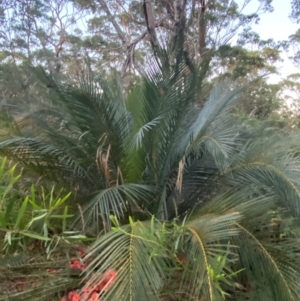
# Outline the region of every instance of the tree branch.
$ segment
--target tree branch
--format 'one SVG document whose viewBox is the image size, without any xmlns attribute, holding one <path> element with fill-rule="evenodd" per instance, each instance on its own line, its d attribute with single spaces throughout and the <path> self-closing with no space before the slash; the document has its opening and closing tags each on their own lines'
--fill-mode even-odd
<svg viewBox="0 0 300 301">
<path fill-rule="evenodd" d="M 114 17 L 108 7 L 104 0 L 99 0 L 100 3 L 103 9 L 107 15 L 110 21 L 114 27 L 117 32 L 117 33 L 124 44 L 127 44 L 127 41 L 126 36 L 116 21 Z"/>
<path fill-rule="evenodd" d="M 122 68 L 122 76 L 125 74 L 127 67 L 133 65 L 141 75 L 143 74 L 142 70 L 138 63 L 135 59 L 134 56 L 134 50 L 136 45 L 147 35 L 148 31 L 149 30 L 145 30 L 144 32 L 131 43 L 127 46 L 126 51 L 127 56 Z M 161 26 L 167 17 L 166 15 L 156 22 L 155 23 L 155 27 L 157 27 Z"/>
<path fill-rule="evenodd" d="M 139 42 L 145 37 L 148 32 L 148 30 L 145 30 L 144 32 L 131 43 L 131 45 L 133 44 L 137 44 Z M 165 16 L 163 17 L 157 21 L 155 23 L 155 27 L 164 26 L 165 26 L 164 22 L 167 18 L 167 16 Z"/>
<path fill-rule="evenodd" d="M 200 1 L 201 7 L 199 12 L 200 14 L 199 29 L 198 40 L 199 38 L 198 42 L 199 52 L 202 58 L 204 55 L 204 54 L 206 46 L 207 25 L 206 14 L 205 16 L 207 6 L 208 4 L 205 0 L 202 0 Z"/>
<path fill-rule="evenodd" d="M 150 37 L 151 45 L 152 43 L 153 48 L 158 49 L 160 48 L 160 46 L 157 39 L 155 27 L 155 22 L 152 9 L 151 0 L 144 0 L 144 5 L 143 5 L 145 17 L 147 28 L 148 33 Z"/>
<path fill-rule="evenodd" d="M 169 15 L 172 19 L 174 22 L 174 13 L 172 9 L 172 7 L 170 3 L 170 1 L 166 0 L 161 0 L 162 4 L 165 6 L 167 11 Z"/>
<path fill-rule="evenodd" d="M 191 10 L 190 17 L 187 23 L 187 26 L 191 26 L 193 22 L 195 11 L 195 7 L 196 1 L 194 0 L 192 0 Z"/>
</svg>

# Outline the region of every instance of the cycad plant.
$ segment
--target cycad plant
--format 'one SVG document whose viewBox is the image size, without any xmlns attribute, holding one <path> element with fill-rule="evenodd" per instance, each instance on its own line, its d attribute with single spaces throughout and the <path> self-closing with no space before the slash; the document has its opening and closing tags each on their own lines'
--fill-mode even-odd
<svg viewBox="0 0 300 301">
<path fill-rule="evenodd" d="M 296 135 L 272 130 L 258 131 L 245 122 L 239 122 L 233 113 L 243 89 L 230 81 L 216 84 L 207 100 L 203 103 L 202 91 L 205 84 L 203 77 L 205 65 L 193 66 L 184 52 L 172 58 L 164 52 L 158 52 L 141 76 L 126 96 L 123 92 L 121 83 L 117 80 L 107 82 L 91 77 L 76 83 L 57 82 L 40 69 L 35 70 L 48 92 L 49 100 L 41 110 L 24 114 L 25 109 L 5 105 L 5 112 L 22 112 L 23 118 L 15 127 L 15 137 L 0 143 L 1 153 L 19 162 L 33 179 L 37 175 L 39 182 L 47 180 L 73 189 L 74 209 L 79 202 L 77 217 L 73 225 L 88 235 L 99 235 L 85 255 L 86 267 L 83 275 L 86 281 L 80 286 L 81 299 L 138 301 L 173 300 L 269 300 L 287 301 L 297 300 L 300 293 L 300 278 L 298 220 L 300 213 L 300 174 L 299 143 Z M 113 272 L 113 283 L 102 285 L 107 272 Z M 30 124 L 30 129 L 23 135 L 22 126 Z"/>
</svg>

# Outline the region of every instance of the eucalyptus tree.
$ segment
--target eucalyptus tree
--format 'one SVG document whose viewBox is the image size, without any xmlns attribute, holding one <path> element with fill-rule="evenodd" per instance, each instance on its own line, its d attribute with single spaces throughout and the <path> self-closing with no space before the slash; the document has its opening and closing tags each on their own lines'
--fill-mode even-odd
<svg viewBox="0 0 300 301">
<path fill-rule="evenodd" d="M 212 85 L 219 77 L 228 76 L 241 81 L 250 76 L 254 77 L 266 71 L 276 72 L 275 64 L 280 58 L 279 45 L 270 40 L 262 41 L 257 34 L 251 31 L 251 24 L 259 21 L 260 14 L 272 11 L 271 1 L 261 1 L 253 13 L 246 9 L 251 1 L 152 1 L 145 3 L 141 1 L 111 1 L 107 2 L 57 0 L 47 1 L 33 0 L 23 1 L 15 0 L 0 2 L 1 21 L 0 52 L 0 70 L 1 102 L 19 103 L 24 102 L 35 108 L 39 105 L 38 99 L 46 99 L 45 90 L 40 88 L 35 76 L 28 68 L 27 64 L 40 65 L 61 80 L 68 77 L 79 80 L 81 76 L 90 74 L 110 76 L 115 72 L 119 72 L 123 78 L 122 83 L 128 90 L 146 66 L 154 39 L 158 47 L 163 48 L 165 44 L 176 43 L 179 31 L 184 31 L 186 36 L 186 48 L 192 53 L 198 64 L 202 64 Z M 278 107 L 279 102 L 274 89 L 263 82 L 263 89 L 256 89 L 254 102 L 259 116 L 265 116 Z M 203 91 L 199 104 L 208 96 L 209 88 Z M 249 115 L 253 110 L 248 101 L 244 106 Z M 266 94 L 264 91 L 270 91 L 267 103 L 261 102 Z M 235 39 L 237 45 L 230 46 Z"/>
<path fill-rule="evenodd" d="M 3 82 L 8 83 L 15 82 L 8 87 L 16 95 L 28 94 L 28 99 L 34 98 L 35 92 L 31 74 L 28 70 L 24 71 L 21 65 L 28 62 L 36 65 L 40 64 L 57 76 L 62 77 L 66 75 L 77 78 L 86 73 L 107 74 L 116 69 L 126 80 L 127 85 L 134 81 L 135 73 L 142 73 L 145 64 L 154 44 L 158 47 L 163 47 L 178 37 L 178 31 L 186 31 L 186 41 L 198 62 L 207 66 L 207 72 L 211 72 L 212 62 L 218 55 L 219 48 L 228 44 L 239 32 L 241 43 L 256 43 L 259 37 L 254 41 L 249 33 L 252 24 L 259 21 L 259 15 L 272 11 L 271 1 L 261 1 L 254 12 L 246 12 L 250 1 L 196 1 L 192 0 L 184 1 L 126 1 L 116 0 L 107 2 L 103 1 L 88 1 L 54 0 L 48 1 L 34 0 L 20 1 L 1 1 L 0 6 L 1 21 L 0 26 L 1 65 Z M 8 99 L 10 94 L 3 94 L 2 99 Z M 2 91 L 7 91 L 7 86 L 3 86 Z M 13 81 L 8 75 L 12 73 Z"/>
<path fill-rule="evenodd" d="M 14 0 L 12 1 L 1 1 L 0 6 L 1 17 L 0 28 L 0 73 L 1 95 L 1 102 L 29 103 L 34 106 L 36 102 L 34 99 L 44 97 L 43 91 L 39 90 L 34 74 L 31 73 L 28 67 L 29 64 L 42 66 L 52 73 L 61 76 L 62 64 L 67 72 L 69 66 L 73 71 L 77 61 L 71 56 L 67 57 L 64 52 L 68 42 L 68 37 L 75 29 L 76 22 L 84 17 L 81 11 L 72 6 L 67 0 L 58 0 L 48 1 L 32 0 L 24 1 Z"/>
<path fill-rule="evenodd" d="M 176 39 L 180 31 L 186 31 L 186 43 L 190 45 L 195 57 L 199 63 L 206 59 L 210 60 L 216 50 L 223 45 L 227 45 L 238 32 L 249 32 L 253 23 L 258 22 L 260 14 L 272 11 L 271 1 L 262 1 L 255 7 L 254 11 L 246 12 L 250 1 L 222 1 L 206 0 L 196 1 L 192 0 L 180 1 L 165 0 L 153 1 L 129 1 L 116 0 L 108 2 L 101 0 L 97 2 L 91 0 L 87 1 L 73 0 L 78 5 L 89 12 L 88 26 L 90 37 L 95 37 L 94 41 L 90 39 L 91 45 L 103 45 L 103 55 L 107 64 L 114 67 L 119 66 L 124 74 L 128 68 L 139 70 L 143 64 L 149 52 L 149 46 L 162 47 L 169 41 Z M 244 35 L 244 41 L 250 39 Z"/>
</svg>

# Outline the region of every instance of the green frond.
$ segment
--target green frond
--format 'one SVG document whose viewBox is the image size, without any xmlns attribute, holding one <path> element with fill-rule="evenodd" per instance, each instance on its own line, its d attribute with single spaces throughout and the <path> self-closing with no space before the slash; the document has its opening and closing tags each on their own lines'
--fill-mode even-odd
<svg viewBox="0 0 300 301">
<path fill-rule="evenodd" d="M 191 300 L 200 299 L 213 301 L 214 300 L 222 300 L 224 296 L 220 288 L 220 284 L 213 278 L 212 269 L 215 265 L 218 258 L 224 255 L 228 246 L 227 242 L 240 233 L 235 224 L 241 220 L 241 215 L 236 212 L 232 213 L 221 215 L 204 215 L 197 219 L 194 219 L 187 223 L 186 228 L 186 237 L 183 238 L 181 247 L 187 259 L 184 269 L 180 291 L 186 295 L 186 300 Z"/>
<path fill-rule="evenodd" d="M 124 214 L 129 212 L 132 210 L 136 210 L 148 215 L 147 211 L 143 212 L 144 205 L 150 200 L 153 193 L 153 187 L 147 185 L 128 183 L 130 184 L 125 184 L 117 185 L 107 188 L 95 193 L 96 195 L 88 202 L 84 208 L 84 220 L 88 225 L 92 221 L 97 225 L 100 217 L 103 223 L 104 229 L 110 229 L 111 224 L 110 215 L 115 215 L 119 219 L 124 218 Z"/>
<path fill-rule="evenodd" d="M 298 279 L 300 278 L 299 262 L 293 262 L 292 258 L 287 258 L 286 253 L 286 248 L 283 244 L 279 249 L 273 244 L 265 243 L 260 240 L 244 226 L 240 224 L 237 225 L 240 230 L 240 236 L 235 238 L 234 240 L 240 247 L 238 252 L 240 257 L 241 263 L 246 269 L 245 272 L 249 274 L 253 274 L 256 280 L 259 289 L 268 290 L 271 292 L 274 301 L 285 300 L 297 300 L 300 292 Z M 294 241 L 294 246 L 296 246 Z"/>
<path fill-rule="evenodd" d="M 200 142 L 203 136 L 208 129 L 213 123 L 220 114 L 228 114 L 228 110 L 238 99 L 238 95 L 244 87 L 238 87 L 234 89 L 232 83 L 221 82 L 217 83 L 212 92 L 209 99 L 199 113 L 197 118 L 190 128 L 186 133 L 186 137 L 182 144 L 188 145 L 188 140 L 192 138 L 191 144 L 187 150 L 188 151 L 192 150 L 193 148 L 197 148 L 197 146 Z"/>
<path fill-rule="evenodd" d="M 198 209 L 194 214 L 196 218 L 197 217 L 207 214 L 225 214 L 229 212 L 235 211 L 240 213 L 246 219 L 250 221 L 254 218 L 264 215 L 270 211 L 275 205 L 278 199 L 273 193 L 269 192 L 263 191 L 263 193 L 254 187 L 249 186 L 242 189 L 237 189 L 235 188 L 227 190 L 226 192 L 217 196 Z"/>
<path fill-rule="evenodd" d="M 13 255 L 7 254 L 5 255 L 0 257 L 0 266 L 2 269 L 6 268 L 10 268 L 23 267 L 28 260 L 28 256 L 25 254 L 15 254 Z"/>
<path fill-rule="evenodd" d="M 204 266 L 204 269 L 202 268 L 205 272 L 207 280 L 207 287 L 208 288 L 204 289 L 203 288 L 205 285 L 204 281 L 198 280 L 200 283 L 198 284 L 201 289 L 201 286 L 203 290 L 204 291 L 199 294 L 199 298 L 201 295 L 205 296 L 204 298 L 208 300 L 212 301 L 215 299 L 213 293 L 213 286 L 212 281 L 210 275 L 210 267 L 208 259 L 204 245 L 199 234 L 194 229 L 189 227 L 188 230 L 196 241 L 199 249 L 194 251 L 198 253 L 198 252 L 202 253 L 203 258 L 203 262 L 201 265 L 201 261 L 197 260 L 197 265 L 202 266 Z M 195 278 L 200 278 L 200 279 L 205 277 L 203 274 L 198 276 L 198 272 L 195 276 Z M 206 295 L 207 296 L 209 297 L 207 299 Z"/>
<path fill-rule="evenodd" d="M 268 187 L 272 188 L 273 193 L 281 197 L 296 216 L 300 216 L 300 189 L 298 184 L 295 180 L 295 176 L 291 177 L 289 173 L 281 160 L 279 167 L 277 162 L 267 162 L 261 158 L 256 158 L 255 162 L 245 162 L 229 170 L 231 174 L 228 178 L 231 183 L 234 181 L 236 185 L 237 184 L 243 185 L 256 184 L 260 186 L 264 185 Z M 299 175 L 300 169 L 296 171 L 298 171 Z"/>
<path fill-rule="evenodd" d="M 62 277 L 52 277 L 39 282 L 39 286 L 32 288 L 28 288 L 23 291 L 17 292 L 8 292 L 3 294 L 2 297 L 0 294 L 0 300 L 7 300 L 20 301 L 18 300 L 31 301 L 29 300 L 38 301 L 44 300 L 46 301 L 53 297 L 56 293 L 58 300 L 58 296 L 61 291 L 65 291 L 70 288 L 75 287 L 80 283 L 80 279 L 74 279 L 65 277 L 61 276 Z"/>
<path fill-rule="evenodd" d="M 145 135 L 145 133 L 150 131 L 156 126 L 157 126 L 162 118 L 163 117 L 158 116 L 153 120 L 141 126 L 130 140 L 128 144 L 128 147 L 129 151 L 132 150 L 141 148 L 143 143 L 143 139 Z"/>
<path fill-rule="evenodd" d="M 226 112 L 222 112 L 222 114 L 216 117 L 214 121 L 208 128 L 204 135 L 200 139 L 199 146 L 210 154 L 221 172 L 225 171 L 230 165 L 231 160 L 240 148 L 243 141 L 242 140 L 239 134 L 238 125 L 235 125 L 232 120 L 232 116 Z M 201 146 L 202 142 L 205 145 Z"/>
<path fill-rule="evenodd" d="M 34 138 L 17 137 L 0 143 L 0 151 L 2 154 L 12 158 L 35 171 L 42 173 L 42 175 L 51 179 L 55 179 L 57 176 L 57 171 L 60 170 L 62 179 L 63 179 L 65 173 L 72 177 L 89 178 L 89 176 L 84 168 L 72 156 L 65 150 L 58 148 L 55 146 L 40 141 Z"/>
<path fill-rule="evenodd" d="M 72 276 L 71 272 L 66 268 L 68 261 L 65 259 L 58 258 L 54 261 L 45 260 L 43 254 L 35 254 L 35 256 L 29 255 L 25 253 L 18 253 L 20 254 L 8 255 L 0 259 L 0 285 L 1 289 L 0 296 L 0 300 L 32 300 L 36 301 L 41 300 L 53 300 L 54 296 L 58 298 L 62 291 L 66 291 L 71 288 L 78 286 L 81 280 L 77 277 Z M 53 274 L 46 272 L 50 268 L 61 272 Z"/>
<path fill-rule="evenodd" d="M 163 251 L 163 246 L 159 240 L 159 237 L 154 233 L 160 233 L 164 236 L 164 231 L 158 229 L 162 226 L 155 226 L 155 232 L 151 232 L 150 225 L 135 222 L 131 220 L 130 225 L 122 227 L 117 226 L 114 230 L 101 237 L 92 247 L 88 253 L 86 260 L 88 261 L 93 258 L 87 270 L 89 279 L 86 286 L 98 286 L 106 271 L 113 270 L 116 272 L 116 279 L 113 285 L 107 291 L 103 292 L 105 300 L 126 300 L 137 301 L 142 299 L 146 301 L 160 300 L 159 293 L 162 288 L 164 283 L 166 262 Z"/>
</svg>

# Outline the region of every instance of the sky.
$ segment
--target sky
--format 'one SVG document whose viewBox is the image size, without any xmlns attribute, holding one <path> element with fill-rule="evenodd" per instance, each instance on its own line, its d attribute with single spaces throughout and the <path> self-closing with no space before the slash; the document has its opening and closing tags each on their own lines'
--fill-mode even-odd
<svg viewBox="0 0 300 301">
<path fill-rule="evenodd" d="M 273 3 L 274 11 L 271 13 L 261 15 L 261 19 L 258 25 L 252 25 L 253 30 L 260 34 L 262 39 L 267 39 L 272 38 L 276 41 L 287 40 L 289 36 L 296 32 L 296 31 L 300 26 L 294 23 L 289 19 L 289 15 L 291 12 L 291 0 L 273 0 L 272 5 Z M 279 73 L 284 77 L 290 74 L 295 73 L 299 73 L 300 70 L 294 66 L 292 62 L 288 58 L 288 54 L 282 53 L 284 61 L 278 64 L 279 69 Z M 247 11 L 253 11 L 258 5 L 258 1 L 250 2 L 249 6 L 247 7 Z M 271 75 L 270 80 L 272 81 L 276 81 L 280 80 L 280 76 Z"/>
</svg>

